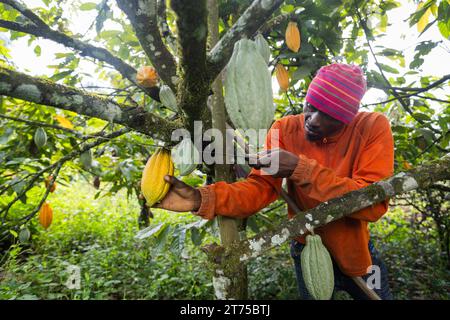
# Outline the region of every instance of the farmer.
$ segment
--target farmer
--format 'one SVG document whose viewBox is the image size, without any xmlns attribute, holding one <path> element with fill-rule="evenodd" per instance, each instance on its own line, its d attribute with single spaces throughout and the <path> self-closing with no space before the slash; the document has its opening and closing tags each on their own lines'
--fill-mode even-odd
<svg viewBox="0 0 450 320">
<path fill-rule="evenodd" d="M 190 211 L 206 219 L 212 219 L 217 215 L 239 218 L 249 217 L 277 199 L 280 193 L 283 177 L 287 180 L 289 195 L 293 197 L 301 210 L 311 209 L 324 202 L 393 175 L 394 152 L 393 139 L 388 118 L 377 112 L 358 112 L 360 102 L 366 90 L 366 82 L 361 70 L 358 66 L 337 63 L 322 67 L 312 81 L 308 89 L 303 114 L 284 117 L 273 124 L 266 138 L 266 150 L 261 154 L 246 180 L 233 183 L 218 182 L 214 184 L 198 188 L 191 187 L 171 176 L 164 177 L 173 186 L 158 207 L 173 211 Z M 335 278 L 335 289 L 347 291 L 354 299 L 368 299 L 366 295 L 350 277 L 362 276 L 365 281 L 370 278 L 376 292 L 381 299 L 392 299 L 388 283 L 387 270 L 370 240 L 367 223 L 376 221 L 389 209 L 387 200 L 315 229 L 315 233 L 319 234 L 333 259 Z M 291 241 L 291 255 L 294 260 L 298 286 L 301 298 L 310 299 L 301 274 L 300 257 L 305 241 L 304 236 Z M 278 161 L 278 169 L 270 175 L 264 173 L 264 169 L 274 158 Z M 279 136 L 279 148 L 271 148 L 271 136 L 276 128 Z M 289 218 L 295 214 L 289 207 L 288 214 Z"/>
</svg>

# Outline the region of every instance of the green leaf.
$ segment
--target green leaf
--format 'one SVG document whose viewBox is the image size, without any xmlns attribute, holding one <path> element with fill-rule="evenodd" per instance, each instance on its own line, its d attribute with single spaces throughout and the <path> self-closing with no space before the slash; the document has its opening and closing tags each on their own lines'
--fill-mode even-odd
<svg viewBox="0 0 450 320">
<path fill-rule="evenodd" d="M 440 117 L 438 121 L 439 124 L 442 130 L 444 135 L 447 134 L 449 125 L 448 119 Z"/>
<path fill-rule="evenodd" d="M 161 230 L 167 226 L 165 223 L 161 223 L 155 226 L 151 226 L 139 231 L 136 235 L 135 238 L 141 240 L 152 236 L 153 235 L 158 235 Z"/>
<path fill-rule="evenodd" d="M 413 114 L 414 118 L 422 121 L 431 121 L 431 119 L 428 115 L 421 113 L 416 113 L 418 112 L 414 113 Z"/>
<path fill-rule="evenodd" d="M 379 63 L 379 65 L 384 71 L 395 74 L 398 74 L 399 72 L 398 70 L 392 67 L 385 64 Z"/>
<path fill-rule="evenodd" d="M 190 233 L 191 231 L 191 239 L 192 243 L 196 246 L 200 246 L 202 242 L 203 236 L 201 232 L 200 232 L 198 228 L 191 228 Z"/>
<path fill-rule="evenodd" d="M 424 137 L 428 144 L 431 144 L 435 138 L 433 132 L 431 130 L 423 128 L 418 128 L 417 131 L 418 131 L 420 135 Z"/>
<path fill-rule="evenodd" d="M 410 63 L 409 68 L 412 69 L 416 69 L 420 67 L 424 62 L 424 59 L 420 58 L 417 58 L 415 59 Z"/>
<path fill-rule="evenodd" d="M 449 39 L 450 39 L 450 29 L 445 21 L 439 21 L 438 23 L 438 27 L 440 32 L 444 38 Z"/>
<path fill-rule="evenodd" d="M 88 3 L 84 3 L 78 8 L 83 11 L 87 11 L 96 9 L 97 4 L 92 2 L 86 2 Z"/>
<path fill-rule="evenodd" d="M 71 75 L 74 70 L 67 70 L 69 71 L 64 71 L 53 75 L 53 76 L 50 77 L 50 79 L 56 82 L 70 75 Z"/>
<path fill-rule="evenodd" d="M 18 236 L 17 232 L 13 230 L 9 230 L 9 231 L 16 239 Z"/>
<path fill-rule="evenodd" d="M 41 55 L 41 47 L 38 45 L 36 45 L 34 49 L 34 51 L 38 57 L 39 56 Z"/>
</svg>

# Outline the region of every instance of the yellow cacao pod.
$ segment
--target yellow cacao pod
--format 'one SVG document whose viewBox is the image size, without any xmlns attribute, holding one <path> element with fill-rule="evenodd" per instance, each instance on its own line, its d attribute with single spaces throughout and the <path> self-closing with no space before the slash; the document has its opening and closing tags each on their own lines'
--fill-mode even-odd
<svg viewBox="0 0 450 320">
<path fill-rule="evenodd" d="M 158 79 L 158 75 L 156 71 L 153 67 L 149 66 L 142 66 L 138 71 L 136 76 L 136 80 L 138 84 L 144 87 L 152 87 L 156 86 Z"/>
<path fill-rule="evenodd" d="M 306 244 L 301 253 L 301 269 L 306 287 L 310 295 L 316 300 L 329 300 L 332 296 L 334 288 L 334 274 L 332 261 L 327 249 L 323 244 L 319 235 L 306 235 Z"/>
<path fill-rule="evenodd" d="M 300 32 L 297 26 L 297 24 L 298 23 L 290 21 L 292 22 L 289 22 L 285 33 L 285 40 L 287 45 L 290 50 L 294 52 L 298 52 L 300 48 L 301 44 L 300 36 Z"/>
<path fill-rule="evenodd" d="M 169 150 L 160 147 L 148 160 L 143 172 L 141 182 L 141 190 L 146 200 L 148 206 L 150 207 L 164 198 L 168 191 L 170 186 L 171 185 L 164 180 L 164 175 L 173 175 L 174 171 L 174 165 L 172 161 L 171 154 Z"/>
<path fill-rule="evenodd" d="M 286 92 L 289 87 L 289 76 L 288 72 L 283 65 L 277 63 L 275 71 L 276 73 L 276 77 L 281 90 Z"/>
<path fill-rule="evenodd" d="M 46 229 L 51 225 L 53 216 L 53 211 L 49 203 L 47 202 L 45 202 L 42 206 L 39 213 L 39 221 L 42 226 Z"/>
</svg>

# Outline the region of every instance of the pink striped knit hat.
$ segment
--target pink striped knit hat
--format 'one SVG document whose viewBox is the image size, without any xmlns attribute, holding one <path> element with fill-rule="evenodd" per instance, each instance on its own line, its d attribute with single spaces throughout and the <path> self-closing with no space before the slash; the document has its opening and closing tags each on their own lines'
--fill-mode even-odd
<svg viewBox="0 0 450 320">
<path fill-rule="evenodd" d="M 306 97 L 306 101 L 321 111 L 346 124 L 350 123 L 356 115 L 359 108 L 360 102 L 366 91 L 366 81 L 360 67 L 353 65 L 335 63 L 321 68 L 313 79 L 307 91 Z"/>
</svg>

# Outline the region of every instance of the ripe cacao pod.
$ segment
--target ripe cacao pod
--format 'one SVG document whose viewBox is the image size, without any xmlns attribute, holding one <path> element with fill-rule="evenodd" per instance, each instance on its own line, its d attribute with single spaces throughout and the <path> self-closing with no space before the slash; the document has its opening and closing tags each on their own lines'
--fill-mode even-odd
<svg viewBox="0 0 450 320">
<path fill-rule="evenodd" d="M 85 169 L 90 169 L 92 166 L 93 157 L 92 156 L 92 152 L 90 148 L 89 150 L 88 150 L 84 152 L 80 155 L 80 160 Z"/>
<path fill-rule="evenodd" d="M 53 211 L 49 203 L 47 202 L 45 202 L 40 209 L 39 217 L 39 221 L 42 226 L 46 229 L 51 225 L 53 216 Z"/>
<path fill-rule="evenodd" d="M 259 52 L 264 59 L 267 65 L 268 63 L 269 65 L 271 53 L 269 45 L 265 39 L 261 34 L 258 34 L 255 38 L 255 43 Z"/>
<path fill-rule="evenodd" d="M 34 141 L 37 147 L 40 149 L 46 145 L 47 141 L 47 135 L 44 129 L 40 128 L 38 128 L 35 133 L 34 137 Z"/>
<path fill-rule="evenodd" d="M 177 112 L 177 103 L 175 94 L 173 92 L 170 87 L 166 85 L 162 85 L 160 88 L 159 96 L 162 104 L 171 110 L 175 112 Z"/>
<path fill-rule="evenodd" d="M 306 235 L 306 244 L 301 253 L 301 267 L 304 281 L 310 295 L 317 300 L 329 300 L 332 296 L 334 288 L 334 274 L 332 261 L 327 249 L 323 244 L 319 235 Z"/>
<path fill-rule="evenodd" d="M 172 151 L 172 158 L 176 167 L 179 171 L 179 175 L 183 176 L 187 175 L 194 171 L 197 166 L 200 162 L 200 153 L 190 139 L 186 138 L 181 141 Z"/>
<path fill-rule="evenodd" d="M 283 91 L 287 91 L 289 87 L 289 76 L 288 72 L 283 65 L 277 63 L 275 71 L 276 73 L 276 77 L 281 90 Z"/>
<path fill-rule="evenodd" d="M 287 45 L 290 50 L 294 52 L 298 52 L 300 48 L 301 44 L 300 32 L 297 26 L 297 24 L 298 23 L 290 21 L 292 22 L 289 22 L 287 28 L 285 32 L 285 40 Z"/>
<path fill-rule="evenodd" d="M 158 75 L 154 67 L 148 66 L 142 66 L 138 71 L 136 76 L 136 80 L 138 84 L 144 87 L 152 87 L 156 86 L 158 79 Z"/>
<path fill-rule="evenodd" d="M 273 119 L 275 111 L 271 82 L 271 76 L 266 63 L 263 58 L 259 53 L 255 43 L 247 39 L 241 39 L 235 43 L 233 53 L 226 70 L 225 89 L 225 102 L 226 108 L 231 120 L 237 129 L 254 129 L 256 130 L 269 128 Z"/>
<path fill-rule="evenodd" d="M 163 199 L 169 190 L 170 184 L 164 180 L 164 175 L 173 175 L 174 167 L 169 149 L 159 148 L 148 160 L 142 174 L 141 185 L 141 190 L 146 200 L 148 206 L 151 207 L 156 203 Z"/>
<path fill-rule="evenodd" d="M 51 180 L 53 179 L 53 176 L 51 175 L 45 179 L 45 187 L 48 188 Z M 50 188 L 50 192 L 53 193 L 55 191 L 56 187 L 56 181 L 54 181 L 54 182 Z"/>
</svg>

